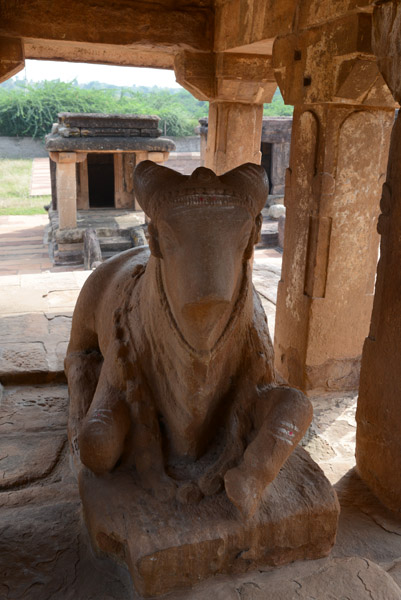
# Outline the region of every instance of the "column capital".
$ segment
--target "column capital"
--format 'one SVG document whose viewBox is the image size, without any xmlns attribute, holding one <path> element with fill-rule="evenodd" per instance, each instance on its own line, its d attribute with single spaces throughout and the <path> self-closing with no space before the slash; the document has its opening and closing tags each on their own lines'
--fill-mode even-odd
<svg viewBox="0 0 401 600">
<path fill-rule="evenodd" d="M 203 100 L 240 103 L 247 104 L 262 104 L 271 101 L 277 85 L 271 63 L 271 57 L 267 56 L 235 53 L 206 53 L 183 51 L 177 55 L 175 62 L 175 72 L 177 81 L 197 98 Z"/>
<path fill-rule="evenodd" d="M 390 92 L 378 68 L 371 44 L 372 30 L 372 15 L 365 12 L 347 14 L 329 22 L 277 38 L 274 43 L 272 64 L 279 87 L 287 104 L 300 104 L 333 103 L 365 106 L 375 108 L 394 108 L 395 104 Z"/>
<path fill-rule="evenodd" d="M 25 67 L 24 50 L 22 40 L 15 38 L 8 38 L 0 37 L 0 84 L 13 76 Z"/>
<path fill-rule="evenodd" d="M 84 162 L 87 158 L 87 153 L 79 152 L 80 153 L 74 152 L 62 152 L 50 151 L 49 154 L 51 160 L 59 164 L 74 163 L 79 163 Z"/>
</svg>

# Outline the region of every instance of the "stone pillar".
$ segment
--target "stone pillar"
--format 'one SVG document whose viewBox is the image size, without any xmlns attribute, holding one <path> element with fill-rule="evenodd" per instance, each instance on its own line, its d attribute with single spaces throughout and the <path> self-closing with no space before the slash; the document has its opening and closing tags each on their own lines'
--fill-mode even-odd
<svg viewBox="0 0 401 600">
<path fill-rule="evenodd" d="M 270 183 L 271 184 L 270 193 L 274 195 L 279 195 L 284 194 L 285 187 L 284 183 L 285 177 L 284 175 L 289 164 L 290 144 L 289 142 L 282 142 L 280 143 L 273 143 L 272 146 L 271 158 Z"/>
<path fill-rule="evenodd" d="M 135 155 L 135 166 L 139 164 L 141 162 L 148 159 L 148 153 L 147 151 L 143 151 L 141 152 L 136 152 Z M 136 198 L 134 200 L 135 211 L 142 211 L 142 209 L 138 202 Z M 146 221 L 146 217 L 145 215 L 145 219 Z"/>
<path fill-rule="evenodd" d="M 88 164 L 87 159 L 77 164 L 77 206 L 78 210 L 88 210 L 90 206 L 89 203 L 89 192 L 88 169 Z"/>
<path fill-rule="evenodd" d="M 296 107 L 294 114 L 290 166 L 287 173 L 285 199 L 286 211 L 285 244 L 281 279 L 278 292 L 275 334 L 275 348 L 276 368 L 291 384 L 306 390 L 325 388 L 334 390 L 357 389 L 360 357 L 372 307 L 375 269 L 378 244 L 376 225 L 380 187 L 386 167 L 388 142 L 394 111 L 358 109 L 353 107 L 329 104 Z"/>
<path fill-rule="evenodd" d="M 85 161 L 87 157 L 86 153 L 64 152 L 50 152 L 50 159 L 57 163 L 56 177 L 57 197 L 57 208 L 59 216 L 59 229 L 75 228 L 77 223 L 76 215 L 77 211 L 77 182 L 76 171 L 77 163 Z"/>
<path fill-rule="evenodd" d="M 270 102 L 277 87 L 272 68 L 270 57 L 251 54 L 221 53 L 196 53 L 184 51 L 176 57 L 175 72 L 177 81 L 198 99 L 209 101 L 209 109 L 207 143 L 205 155 L 205 166 L 213 170 L 219 175 L 249 161 L 260 165 L 261 155 L 260 151 L 263 109 L 263 103 Z"/>
<path fill-rule="evenodd" d="M 77 203 L 76 167 L 76 153 L 59 153 L 59 161 L 57 165 L 57 172 L 56 176 L 57 186 L 58 211 L 59 215 L 59 229 L 71 228 L 75 228 L 77 223 L 76 219 Z"/>
<path fill-rule="evenodd" d="M 263 105 L 210 101 L 209 106 L 208 133 L 205 161 L 205 166 L 213 170 L 218 176 L 246 162 L 261 164 L 261 154 L 260 150 L 263 110 Z"/>
<path fill-rule="evenodd" d="M 286 103 L 295 105 L 289 167 L 286 177 L 285 202 L 287 209 L 282 274 L 278 292 L 275 334 L 275 366 L 279 373 L 293 385 L 307 391 L 319 389 L 336 390 L 357 389 L 363 341 L 367 333 L 373 298 L 374 275 L 377 261 L 378 239 L 375 228 L 379 205 L 380 189 L 385 173 L 394 102 L 373 58 L 371 47 L 371 21 L 368 13 L 353 13 L 313 28 L 276 39 L 273 51 L 273 63 L 278 81 Z"/>
<path fill-rule="evenodd" d="M 356 461 L 359 474 L 383 503 L 392 510 L 401 513 L 401 369 L 401 209 L 401 117 L 398 116 L 392 134 L 386 181 L 383 186 L 378 225 L 378 230 L 381 235 L 380 258 L 378 266 L 374 303 L 369 335 L 364 342 L 357 413 Z M 401 31 L 399 25 L 401 21 L 401 4 L 395 1 L 374 8 L 374 47 L 379 67 L 397 102 L 401 102 Z"/>
</svg>

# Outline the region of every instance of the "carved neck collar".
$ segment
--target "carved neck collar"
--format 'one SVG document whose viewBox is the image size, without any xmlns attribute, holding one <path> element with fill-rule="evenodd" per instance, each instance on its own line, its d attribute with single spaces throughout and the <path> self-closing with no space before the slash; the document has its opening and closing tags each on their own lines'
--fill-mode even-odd
<svg viewBox="0 0 401 600">
<path fill-rule="evenodd" d="M 210 351 L 198 350 L 188 343 L 180 329 L 174 317 L 164 288 L 161 270 L 160 259 L 156 260 L 156 271 L 157 293 L 169 327 L 172 331 L 177 341 L 191 354 L 199 359 L 210 361 L 222 347 L 238 324 L 238 318 L 244 310 L 248 296 L 250 285 L 251 272 L 248 263 L 244 263 L 243 268 L 242 280 L 238 296 L 235 302 L 230 316 L 222 333 Z"/>
</svg>

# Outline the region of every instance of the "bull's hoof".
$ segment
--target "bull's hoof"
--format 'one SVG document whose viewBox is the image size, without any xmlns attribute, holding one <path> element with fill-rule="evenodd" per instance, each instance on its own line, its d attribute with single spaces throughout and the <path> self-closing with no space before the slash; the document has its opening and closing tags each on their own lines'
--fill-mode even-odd
<svg viewBox="0 0 401 600">
<path fill-rule="evenodd" d="M 187 482 L 179 487 L 177 491 L 177 499 L 180 503 L 185 504 L 195 504 L 199 502 L 202 498 L 203 494 L 196 483 L 191 482 Z"/>
<path fill-rule="evenodd" d="M 201 477 L 198 482 L 199 487 L 204 496 L 211 496 L 222 491 L 223 487 L 223 479 L 220 473 L 207 473 Z"/>
<path fill-rule="evenodd" d="M 225 475 L 224 480 L 226 493 L 231 502 L 235 505 L 245 519 L 251 518 L 256 512 L 259 507 L 261 498 L 264 490 L 267 486 L 268 482 L 261 482 L 259 478 L 254 477 L 248 473 L 242 471 L 241 467 L 237 467 L 229 470 Z"/>
</svg>

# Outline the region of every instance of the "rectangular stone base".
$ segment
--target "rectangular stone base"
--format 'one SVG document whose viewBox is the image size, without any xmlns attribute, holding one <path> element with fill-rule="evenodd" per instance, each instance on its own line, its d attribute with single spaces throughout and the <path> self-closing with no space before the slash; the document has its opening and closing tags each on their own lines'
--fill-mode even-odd
<svg viewBox="0 0 401 600">
<path fill-rule="evenodd" d="M 218 573 L 240 573 L 256 569 L 262 565 L 279 565 L 301 559 L 316 559 L 328 554 L 335 540 L 339 508 L 335 492 L 321 470 L 302 448 L 297 448 L 281 470 L 277 478 L 266 490 L 260 510 L 251 520 L 244 521 L 224 492 L 201 500 L 199 504 L 183 505 L 176 502 L 164 503 L 143 490 L 136 484 L 131 473 L 121 469 L 105 477 L 97 477 L 85 469 L 80 475 L 80 490 L 86 522 L 95 548 L 126 564 L 131 574 L 136 590 L 145 597 L 154 596 L 194 584 Z"/>
</svg>

